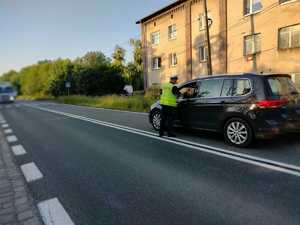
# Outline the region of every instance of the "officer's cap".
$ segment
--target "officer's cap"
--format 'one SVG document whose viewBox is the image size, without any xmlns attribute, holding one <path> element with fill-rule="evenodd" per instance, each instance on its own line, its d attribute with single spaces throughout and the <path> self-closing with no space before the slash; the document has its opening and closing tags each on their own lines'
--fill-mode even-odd
<svg viewBox="0 0 300 225">
<path fill-rule="evenodd" d="M 171 76 L 170 80 L 178 80 L 178 76 L 176 74 L 175 76 Z"/>
</svg>

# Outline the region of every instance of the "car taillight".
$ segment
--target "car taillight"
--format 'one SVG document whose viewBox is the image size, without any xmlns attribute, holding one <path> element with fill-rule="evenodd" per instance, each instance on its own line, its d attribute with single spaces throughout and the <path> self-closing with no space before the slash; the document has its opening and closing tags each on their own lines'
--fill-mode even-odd
<svg viewBox="0 0 300 225">
<path fill-rule="evenodd" d="M 278 108 L 288 104 L 288 100 L 286 99 L 280 99 L 278 100 L 263 100 L 256 102 L 256 105 L 261 108 Z"/>
</svg>

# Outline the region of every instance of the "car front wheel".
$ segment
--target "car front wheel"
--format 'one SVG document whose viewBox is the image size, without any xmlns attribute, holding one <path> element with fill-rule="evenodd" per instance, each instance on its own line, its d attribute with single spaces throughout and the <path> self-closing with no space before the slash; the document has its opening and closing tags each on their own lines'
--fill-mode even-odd
<svg viewBox="0 0 300 225">
<path fill-rule="evenodd" d="M 160 130 L 161 120 L 161 112 L 158 110 L 156 110 L 156 111 L 152 113 L 151 119 L 151 123 L 153 127 L 156 131 L 159 131 Z"/>
<path fill-rule="evenodd" d="M 224 134 L 226 141 L 230 144 L 234 146 L 241 147 L 247 147 L 253 140 L 253 134 L 252 130 L 250 126 L 245 120 L 237 118 L 233 118 L 228 121 L 227 122 L 224 127 Z"/>
</svg>

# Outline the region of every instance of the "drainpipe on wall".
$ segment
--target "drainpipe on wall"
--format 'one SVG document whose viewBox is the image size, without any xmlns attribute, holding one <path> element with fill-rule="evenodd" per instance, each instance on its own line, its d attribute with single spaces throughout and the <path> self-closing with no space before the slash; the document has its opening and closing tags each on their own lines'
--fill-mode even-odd
<svg viewBox="0 0 300 225">
<path fill-rule="evenodd" d="M 253 58 L 252 63 L 253 61 L 252 68 L 253 72 L 257 72 L 257 57 L 256 53 L 253 54 Z M 254 19 L 254 15 L 252 14 L 250 15 L 251 25 L 251 34 L 254 35 L 255 33 L 255 28 Z"/>
<path fill-rule="evenodd" d="M 143 58 L 142 56 L 143 62 L 143 66 L 144 84 L 144 89 L 145 91 L 148 87 L 148 70 L 147 53 L 147 38 L 146 40 L 147 34 L 146 25 L 142 23 L 141 24 L 142 39 L 141 37 L 142 45 L 142 52 Z"/>
<path fill-rule="evenodd" d="M 186 34 L 185 32 L 186 40 L 186 50 L 187 48 L 186 55 L 186 74 L 187 72 L 186 78 L 187 80 L 191 80 L 193 77 L 193 68 L 192 49 L 192 15 L 191 11 L 192 1 L 187 1 L 185 5 L 185 10 L 186 28 Z"/>
<path fill-rule="evenodd" d="M 211 52 L 210 34 L 209 31 L 208 14 L 207 9 L 207 0 L 204 0 L 204 6 L 205 16 L 206 32 L 206 37 L 208 50 L 208 54 L 207 65 L 208 75 L 212 75 L 213 73 L 212 67 Z"/>
</svg>

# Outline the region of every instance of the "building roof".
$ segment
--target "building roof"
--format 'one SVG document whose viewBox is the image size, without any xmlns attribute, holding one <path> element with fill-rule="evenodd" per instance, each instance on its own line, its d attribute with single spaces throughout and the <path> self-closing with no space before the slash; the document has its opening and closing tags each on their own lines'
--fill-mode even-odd
<svg viewBox="0 0 300 225">
<path fill-rule="evenodd" d="M 177 6 L 187 1 L 188 0 L 176 0 L 176 1 L 158 10 L 136 22 L 136 24 L 139 24 L 147 21 L 158 15 L 159 15 Z"/>
</svg>

